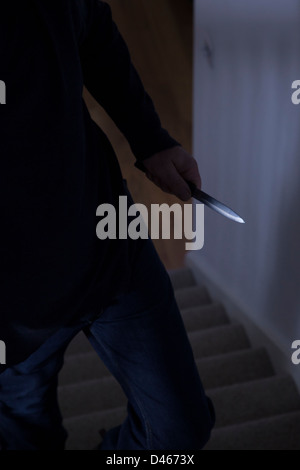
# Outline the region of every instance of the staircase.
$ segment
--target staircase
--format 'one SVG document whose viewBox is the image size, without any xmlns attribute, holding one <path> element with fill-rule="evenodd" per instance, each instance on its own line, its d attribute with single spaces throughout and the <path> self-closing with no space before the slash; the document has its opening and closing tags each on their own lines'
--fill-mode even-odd
<svg viewBox="0 0 300 470">
<path fill-rule="evenodd" d="M 208 394 L 214 402 L 217 415 L 217 423 L 207 450 L 300 450 L 300 397 L 293 381 L 289 376 L 276 375 L 267 353 L 263 348 L 253 349 L 243 326 L 231 323 L 222 305 L 213 301 L 205 287 L 197 286 L 191 271 L 186 269 L 170 273 L 177 299 L 190 338 L 199 372 Z M 84 335 L 80 334 L 72 342 L 66 354 L 65 365 L 60 375 L 59 398 L 64 418 L 64 424 L 69 434 L 67 450 L 91 450 L 100 443 L 99 429 L 105 428 L 109 429 L 120 424 L 126 416 L 126 399 L 120 386 L 105 367 L 91 347 Z"/>
</svg>

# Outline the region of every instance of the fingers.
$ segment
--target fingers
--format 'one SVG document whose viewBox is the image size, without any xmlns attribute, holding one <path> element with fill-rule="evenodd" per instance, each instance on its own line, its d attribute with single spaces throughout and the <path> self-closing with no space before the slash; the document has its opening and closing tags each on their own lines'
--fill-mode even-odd
<svg viewBox="0 0 300 470">
<path fill-rule="evenodd" d="M 151 181 L 159 187 L 165 192 L 169 194 L 173 194 L 183 201 L 188 201 L 191 197 L 191 191 L 188 185 L 184 179 L 180 175 L 176 169 L 174 165 L 168 165 L 167 169 L 161 168 L 159 175 L 155 177 L 151 174 L 147 173 L 146 175 L 150 181 Z"/>
<path fill-rule="evenodd" d="M 173 194 L 183 201 L 188 201 L 191 197 L 191 190 L 187 182 L 191 182 L 197 186 L 200 190 L 202 184 L 196 160 L 191 156 L 181 147 L 175 147 L 175 148 L 167 150 L 155 155 L 144 162 L 144 164 L 147 170 L 146 174 L 147 178 L 159 187 L 165 192 Z"/>
<path fill-rule="evenodd" d="M 188 201 L 191 197 L 191 191 L 187 183 L 187 182 L 178 171 L 174 165 L 170 165 L 168 173 L 168 184 L 172 193 L 177 196 L 177 197 L 183 201 Z"/>
<path fill-rule="evenodd" d="M 149 173 L 147 171 L 146 175 L 149 180 L 157 186 L 163 191 L 166 193 L 171 194 L 173 194 L 173 191 L 164 183 L 160 179 L 155 177 Z"/>
<path fill-rule="evenodd" d="M 202 182 L 197 162 L 194 158 L 189 156 L 189 157 L 181 161 L 175 161 L 174 164 L 175 165 L 177 170 L 182 177 L 185 181 L 188 181 L 196 185 L 199 190 L 202 186 Z"/>
</svg>

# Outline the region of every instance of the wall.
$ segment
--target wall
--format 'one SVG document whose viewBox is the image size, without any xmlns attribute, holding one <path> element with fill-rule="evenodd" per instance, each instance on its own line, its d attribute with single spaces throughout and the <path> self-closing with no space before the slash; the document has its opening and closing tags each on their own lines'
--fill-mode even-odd
<svg viewBox="0 0 300 470">
<path fill-rule="evenodd" d="M 294 80 L 300 79 L 300 9 L 298 0 L 225 0 L 195 0 L 194 154 L 198 160 L 203 179 L 203 189 L 231 206 L 245 218 L 247 225 L 237 225 L 206 209 L 205 226 L 206 237 L 204 250 L 189 255 L 191 261 L 219 288 L 263 331 L 279 346 L 290 362 L 292 341 L 300 339 L 300 108 L 291 103 L 291 85 Z M 300 375 L 300 366 L 294 373 Z"/>
</svg>

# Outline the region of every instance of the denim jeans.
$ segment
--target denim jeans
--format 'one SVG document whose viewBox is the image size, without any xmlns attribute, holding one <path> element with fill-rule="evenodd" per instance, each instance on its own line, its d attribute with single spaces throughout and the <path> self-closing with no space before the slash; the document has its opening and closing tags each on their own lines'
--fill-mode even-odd
<svg viewBox="0 0 300 470">
<path fill-rule="evenodd" d="M 198 373 L 190 344 L 175 299 L 171 282 L 150 240 L 147 240 L 136 258 L 130 288 L 126 293 L 114 299 L 110 305 L 92 319 L 89 314 L 78 323 L 63 328 L 22 364 L 6 370 L 0 377 L 0 440 L 3 450 L 63 450 L 67 436 L 62 424 L 62 419 L 57 400 L 57 389 L 58 375 L 63 365 L 65 350 L 77 333 L 83 330 L 98 355 L 121 385 L 128 399 L 128 415 L 124 423 L 106 433 L 100 450 L 201 450 L 209 440 L 215 419 L 212 404 L 206 396 Z"/>
</svg>

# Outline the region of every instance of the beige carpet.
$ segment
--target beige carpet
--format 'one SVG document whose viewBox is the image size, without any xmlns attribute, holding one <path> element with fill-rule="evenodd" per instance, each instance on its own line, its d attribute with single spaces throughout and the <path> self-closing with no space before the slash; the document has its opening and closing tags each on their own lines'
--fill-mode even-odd
<svg viewBox="0 0 300 470">
<path fill-rule="evenodd" d="M 231 324 L 224 308 L 212 300 L 204 286 L 196 286 L 192 273 L 187 269 L 171 272 L 171 277 L 177 298 L 193 349 L 197 365 L 208 394 L 213 400 L 217 415 L 217 425 L 207 449 L 212 450 L 300 450 L 300 396 L 291 377 L 275 375 L 270 359 L 264 349 L 253 349 L 242 326 L 238 324 Z M 80 333 L 68 349 L 64 368 L 60 376 L 59 398 L 69 436 L 67 450 L 90 450 L 100 443 L 99 429 L 113 427 L 121 423 L 126 415 L 126 399 L 119 385 L 106 369 L 84 336 Z"/>
</svg>

